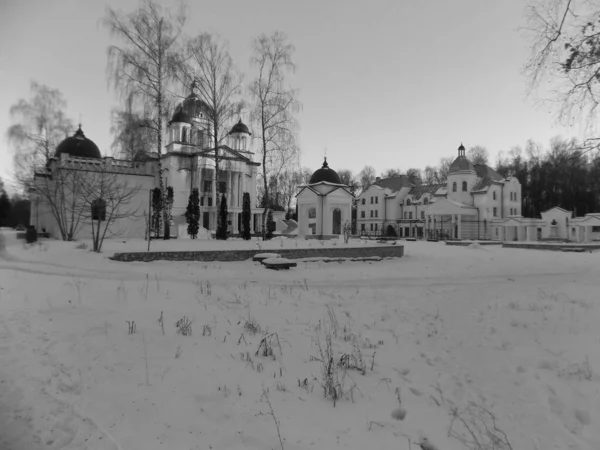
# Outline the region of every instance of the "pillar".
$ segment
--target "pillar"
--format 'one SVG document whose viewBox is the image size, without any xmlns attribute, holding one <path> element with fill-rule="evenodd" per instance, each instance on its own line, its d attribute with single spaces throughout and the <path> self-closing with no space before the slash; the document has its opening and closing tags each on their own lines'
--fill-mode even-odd
<svg viewBox="0 0 600 450">
<path fill-rule="evenodd" d="M 534 233 L 534 228 L 530 226 L 526 226 L 528 227 L 525 227 L 526 233 L 526 241 L 534 241 L 535 239 L 535 235 L 534 237 L 535 231 Z"/>
<path fill-rule="evenodd" d="M 457 218 L 457 233 L 458 233 L 457 237 L 458 239 L 462 239 L 462 215 L 458 215 Z"/>
<path fill-rule="evenodd" d="M 584 242 L 587 243 L 591 243 L 592 241 L 592 226 L 585 226 L 585 237 Z"/>
<path fill-rule="evenodd" d="M 502 243 L 503 242 L 506 240 L 506 227 L 502 225 L 500 225 L 499 227 L 498 225 L 499 233 L 499 239 Z"/>
</svg>

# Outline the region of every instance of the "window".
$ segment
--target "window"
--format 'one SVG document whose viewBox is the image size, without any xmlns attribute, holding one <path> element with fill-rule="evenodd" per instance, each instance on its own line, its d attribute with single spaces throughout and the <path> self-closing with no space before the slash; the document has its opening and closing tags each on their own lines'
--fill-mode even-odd
<svg viewBox="0 0 600 450">
<path fill-rule="evenodd" d="M 421 211 L 421 219 L 424 220 L 425 218 L 425 211 Z"/>
<path fill-rule="evenodd" d="M 413 213 L 411 212 L 409 212 L 409 220 L 412 220 L 413 218 Z"/>
<path fill-rule="evenodd" d="M 212 192 L 212 181 L 210 180 L 206 181 L 204 181 L 203 188 L 203 192 Z"/>
<path fill-rule="evenodd" d="M 212 207 L 213 206 L 212 203 L 212 197 L 208 197 L 208 207 Z"/>
<path fill-rule="evenodd" d="M 200 197 L 200 206 L 204 206 L 204 197 Z"/>
<path fill-rule="evenodd" d="M 365 225 L 363 222 L 361 225 L 361 231 L 365 231 Z"/>
<path fill-rule="evenodd" d="M 411 205 L 411 201 L 410 198 L 407 198 L 406 201 L 406 205 L 409 206 Z"/>
<path fill-rule="evenodd" d="M 493 207 L 493 216 L 496 217 L 497 217 L 497 207 Z"/>
<path fill-rule="evenodd" d="M 370 226 L 370 231 L 373 231 L 373 223 L 371 223 Z"/>
<path fill-rule="evenodd" d="M 370 197 L 370 203 L 373 204 L 373 197 Z"/>
<path fill-rule="evenodd" d="M 404 212 L 404 219 L 407 219 L 408 217 L 408 213 L 406 212 Z"/>
<path fill-rule="evenodd" d="M 221 181 L 219 182 L 218 183 L 218 192 L 223 194 L 227 193 L 227 184 L 225 181 Z"/>
<path fill-rule="evenodd" d="M 374 231 L 377 231 L 378 229 L 378 224 L 374 224 Z"/>
<path fill-rule="evenodd" d="M 424 198 L 423 203 L 424 205 L 428 205 L 429 204 L 429 200 L 428 198 Z"/>
<path fill-rule="evenodd" d="M 187 130 L 186 128 L 182 128 L 182 142 L 184 142 L 185 143 L 187 139 Z"/>
<path fill-rule="evenodd" d="M 365 205 L 366 203 L 366 199 L 364 198 L 362 198 L 362 205 Z"/>
<path fill-rule="evenodd" d="M 365 211 L 363 211 L 365 210 L 361 211 L 361 218 L 365 218 Z"/>
<path fill-rule="evenodd" d="M 498 199 L 496 197 L 496 191 L 494 191 L 493 194 L 493 200 L 494 200 Z"/>
<path fill-rule="evenodd" d="M 370 216 L 372 219 L 373 215 L 373 210 L 370 210 Z"/>
<path fill-rule="evenodd" d="M 453 182 L 452 189 L 453 192 L 457 192 L 457 183 L 455 182 Z"/>
<path fill-rule="evenodd" d="M 378 210 L 375 210 L 375 217 L 378 217 Z"/>
<path fill-rule="evenodd" d="M 378 204 L 378 197 L 375 197 L 375 204 Z"/>
<path fill-rule="evenodd" d="M 309 219 L 314 218 L 316 218 L 316 208 L 312 207 L 308 209 L 308 215 Z"/>
<path fill-rule="evenodd" d="M 464 181 L 462 183 L 462 190 L 463 192 L 467 192 L 467 183 L 468 182 Z"/>
</svg>

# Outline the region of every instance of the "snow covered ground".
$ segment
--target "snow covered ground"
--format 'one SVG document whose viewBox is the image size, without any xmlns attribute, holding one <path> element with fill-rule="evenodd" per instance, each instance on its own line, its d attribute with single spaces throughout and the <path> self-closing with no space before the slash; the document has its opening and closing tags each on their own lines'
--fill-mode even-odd
<svg viewBox="0 0 600 450">
<path fill-rule="evenodd" d="M 405 257 L 374 262 L 302 262 L 289 271 L 271 271 L 254 262 L 213 263 L 189 262 L 119 263 L 107 259 L 116 251 L 144 250 L 142 242 L 110 241 L 101 255 L 77 248 L 77 243 L 48 241 L 28 247 L 5 231 L 6 249 L 0 256 L 0 450 L 109 449 L 286 449 L 414 449 L 425 436 L 438 450 L 471 449 L 475 440 L 491 449 L 510 448 L 490 445 L 491 435 L 508 440 L 514 450 L 600 450 L 600 307 L 598 298 L 600 252 L 578 254 L 501 248 L 496 246 L 449 247 L 442 243 L 405 242 Z M 323 394 L 329 356 L 333 358 L 329 376 L 340 398 L 335 403 Z M 257 245 L 244 243 L 187 243 L 189 250 L 208 245 Z M 185 327 L 185 317 L 191 321 L 191 336 L 177 332 Z M 182 241 L 157 245 L 183 246 Z"/>
</svg>

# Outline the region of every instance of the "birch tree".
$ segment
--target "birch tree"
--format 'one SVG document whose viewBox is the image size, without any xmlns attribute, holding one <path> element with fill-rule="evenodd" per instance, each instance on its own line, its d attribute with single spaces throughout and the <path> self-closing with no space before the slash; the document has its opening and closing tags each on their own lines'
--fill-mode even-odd
<svg viewBox="0 0 600 450">
<path fill-rule="evenodd" d="M 262 171 L 261 175 L 264 192 L 264 209 L 262 225 L 263 240 L 265 238 L 267 214 L 270 203 L 269 180 L 272 175 L 277 179 L 284 170 L 298 159 L 299 151 L 296 138 L 297 123 L 295 115 L 301 108 L 297 90 L 286 85 L 286 78 L 296 70 L 293 60 L 294 47 L 283 32 L 276 32 L 269 36 L 264 34 L 253 40 L 253 53 L 251 62 L 256 72 L 250 86 L 250 92 L 252 100 L 251 111 L 251 117 L 260 147 L 259 152 L 261 157 Z"/>
<path fill-rule="evenodd" d="M 242 104 L 240 99 L 242 78 L 234 65 L 225 42 L 215 35 L 204 33 L 190 39 L 186 43 L 183 58 L 180 63 L 180 76 L 186 85 L 194 84 L 198 91 L 198 95 L 205 107 L 205 114 L 209 124 L 212 140 L 215 168 L 214 172 L 215 184 L 218 187 L 221 158 L 220 147 L 228 135 L 228 130 L 234 118 L 241 112 Z M 217 205 L 217 194 L 216 189 L 213 193 L 213 205 Z"/>
<path fill-rule="evenodd" d="M 66 117 L 67 102 L 62 93 L 57 89 L 32 81 L 30 86 L 31 96 L 29 100 L 21 99 L 10 107 L 9 113 L 13 123 L 7 130 L 8 141 L 14 148 L 14 177 L 18 186 L 25 191 L 31 186 L 35 168 L 44 166 L 54 155 L 55 150 L 59 143 L 66 138 L 73 129 L 73 122 Z"/>
<path fill-rule="evenodd" d="M 144 119 L 155 138 L 156 150 L 159 156 L 158 163 L 159 186 L 162 196 L 166 197 L 161 156 L 162 152 L 164 126 L 170 92 L 169 83 L 174 80 L 179 40 L 186 20 L 186 9 L 183 4 L 173 13 L 151 0 L 142 0 L 138 9 L 129 14 L 124 14 L 109 7 L 103 22 L 113 36 L 121 41 L 121 45 L 113 45 L 108 48 L 109 66 L 109 76 L 116 91 L 127 97 L 131 96 L 144 107 Z M 163 209 L 164 238 L 169 239 L 168 212 Z"/>
</svg>

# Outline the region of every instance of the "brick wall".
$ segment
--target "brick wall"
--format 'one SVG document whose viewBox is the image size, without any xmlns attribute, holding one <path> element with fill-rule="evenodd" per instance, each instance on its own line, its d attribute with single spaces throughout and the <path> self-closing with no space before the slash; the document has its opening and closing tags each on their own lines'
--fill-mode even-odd
<svg viewBox="0 0 600 450">
<path fill-rule="evenodd" d="M 256 250 L 222 250 L 218 251 L 184 251 L 162 252 L 137 252 L 115 253 L 110 259 L 123 262 L 136 261 L 148 262 L 159 260 L 182 261 L 244 261 L 251 258 L 256 254 L 268 252 L 266 250 L 262 251 Z M 322 257 L 368 257 L 372 256 L 389 257 L 402 257 L 404 253 L 404 245 L 383 245 L 379 246 L 314 248 L 268 250 L 269 253 L 278 253 L 284 258 L 292 259 Z"/>
</svg>

